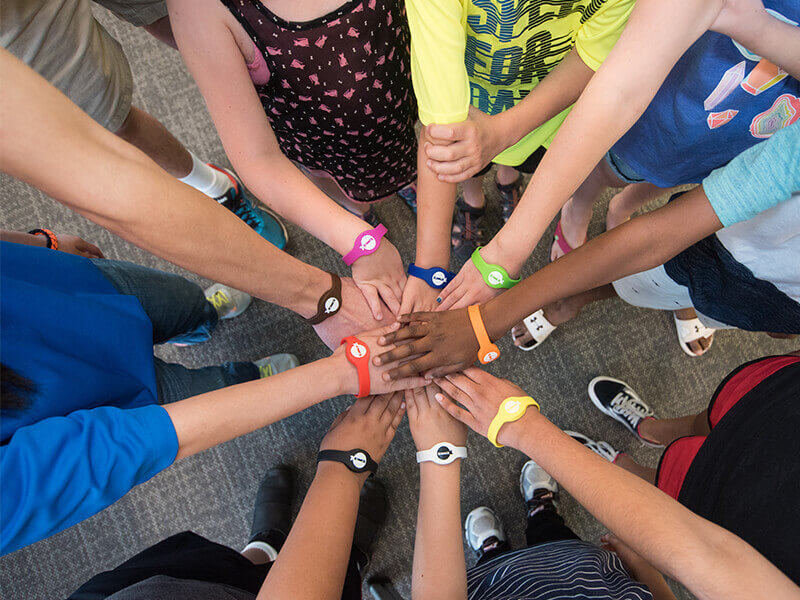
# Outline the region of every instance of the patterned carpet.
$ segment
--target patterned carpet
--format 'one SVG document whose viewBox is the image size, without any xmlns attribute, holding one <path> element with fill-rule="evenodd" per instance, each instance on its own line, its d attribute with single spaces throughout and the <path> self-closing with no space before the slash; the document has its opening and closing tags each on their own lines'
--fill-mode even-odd
<svg viewBox="0 0 800 600">
<path fill-rule="evenodd" d="M 189 529 L 238 549 L 246 541 L 253 498 L 260 478 L 269 467 L 282 461 L 296 466 L 303 491 L 312 478 L 316 445 L 336 414 L 347 404 L 348 398 L 336 398 L 280 422 L 180 462 L 133 491 L 109 509 L 68 530 L 1 559 L 0 596 L 9 600 L 50 599 L 67 595 L 93 574 L 113 567 L 139 551 L 173 533 Z M 638 309 L 613 299 L 587 308 L 576 320 L 558 330 L 546 344 L 530 354 L 514 350 L 508 338 L 499 343 L 504 356 L 490 371 L 513 380 L 542 402 L 543 412 L 556 424 L 602 439 L 654 467 L 659 452 L 641 446 L 621 426 L 599 415 L 586 396 L 586 384 L 598 373 L 624 378 L 665 418 L 702 411 L 720 380 L 739 363 L 767 354 L 791 351 L 797 343 L 774 341 L 765 335 L 731 331 L 718 332 L 713 350 L 700 359 L 690 359 L 679 349 L 670 314 Z M 134 104 L 156 116 L 197 155 L 220 164 L 229 164 L 198 92 L 176 52 L 105 14 L 102 19 L 123 45 L 131 61 L 136 85 Z M 232 360 L 254 360 L 272 352 L 290 351 L 306 363 L 326 355 L 327 349 L 296 315 L 258 300 L 242 317 L 221 324 L 210 342 L 190 349 L 156 349 L 160 357 L 194 367 Z M 410 598 L 410 576 L 418 492 L 417 468 L 407 424 L 402 425 L 381 467 L 380 475 L 390 490 L 391 515 L 377 545 L 370 574 L 390 576 L 403 597 Z M 202 280 L 148 254 L 79 217 L 36 190 L 4 176 L 0 179 L 0 222 L 4 228 L 22 230 L 43 226 L 81 236 L 101 247 L 107 256 L 179 273 L 205 284 Z M 511 449 L 494 449 L 488 442 L 471 434 L 468 444 L 470 456 L 463 468 L 462 514 L 483 503 L 498 511 L 516 547 L 523 543 L 524 509 L 518 490 L 518 474 L 525 457 Z M 403 202 L 394 197 L 376 209 L 406 261 L 411 261 L 414 245 L 414 220 Z M 305 261 L 344 274 L 341 262 L 322 244 L 290 224 L 291 241 L 287 251 Z M 596 541 L 605 529 L 565 493 L 560 508 L 568 523 L 586 539 Z M 551 229 L 529 263 L 527 273 L 545 264 Z M 486 178 L 491 205 L 490 224 L 497 228 L 499 210 L 491 179 Z M 596 211 L 590 235 L 602 232 L 605 208 Z"/>
</svg>

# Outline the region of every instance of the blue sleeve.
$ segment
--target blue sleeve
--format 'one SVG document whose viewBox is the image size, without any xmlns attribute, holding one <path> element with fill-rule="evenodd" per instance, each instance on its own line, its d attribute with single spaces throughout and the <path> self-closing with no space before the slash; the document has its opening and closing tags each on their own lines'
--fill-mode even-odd
<svg viewBox="0 0 800 600">
<path fill-rule="evenodd" d="M 149 479 L 172 463 L 178 451 L 177 435 L 167 411 L 157 405 L 131 409 L 105 407 L 76 411 L 65 417 L 52 417 L 17 430 L 0 452 L 0 554 L 6 554 L 61 531 L 89 517 L 115 502 L 135 486 Z"/>
<path fill-rule="evenodd" d="M 747 220 L 768 209 L 787 200 L 800 189 L 800 121 L 775 133 L 771 138 L 748 149 L 732 160 L 725 166 L 713 171 L 702 183 L 705 192 L 714 211 L 725 227 Z"/>
</svg>

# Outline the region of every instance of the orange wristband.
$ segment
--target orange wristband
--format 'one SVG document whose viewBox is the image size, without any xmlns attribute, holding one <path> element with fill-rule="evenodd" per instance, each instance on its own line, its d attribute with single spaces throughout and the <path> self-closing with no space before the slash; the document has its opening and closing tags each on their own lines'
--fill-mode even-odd
<svg viewBox="0 0 800 600">
<path fill-rule="evenodd" d="M 499 349 L 495 344 L 491 342 L 482 319 L 479 305 L 475 304 L 468 307 L 468 313 L 473 330 L 479 344 L 478 357 L 479 361 L 483 364 L 487 364 L 497 359 L 500 355 Z"/>
<path fill-rule="evenodd" d="M 359 391 L 357 397 L 360 398 L 369 395 L 370 389 L 369 358 L 370 354 L 368 346 L 363 342 L 354 336 L 349 336 L 342 339 L 341 344 L 347 343 L 345 352 L 349 362 L 355 366 L 357 370 L 359 385 Z"/>
</svg>

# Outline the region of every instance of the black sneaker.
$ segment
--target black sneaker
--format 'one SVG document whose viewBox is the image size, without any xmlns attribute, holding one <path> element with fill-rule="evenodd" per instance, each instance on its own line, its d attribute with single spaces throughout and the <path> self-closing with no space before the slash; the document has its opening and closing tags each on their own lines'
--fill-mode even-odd
<svg viewBox="0 0 800 600">
<path fill-rule="evenodd" d="M 600 376 L 595 378 L 589 383 L 588 392 L 590 398 L 597 408 L 623 425 L 643 443 L 648 446 L 656 448 L 664 446 L 645 439 L 638 433 L 639 426 L 644 419 L 654 417 L 654 413 L 646 403 L 623 381 L 610 377 Z"/>
<path fill-rule="evenodd" d="M 484 232 L 481 227 L 485 213 L 485 207 L 475 208 L 467 204 L 460 196 L 456 202 L 451 241 L 454 255 L 457 263 L 462 264 L 470 258 L 476 248 L 485 244 Z"/>
<path fill-rule="evenodd" d="M 360 494 L 357 520 L 354 533 L 353 550 L 356 555 L 356 562 L 362 575 L 368 566 L 370 554 L 379 529 L 385 523 L 388 513 L 388 495 L 382 482 L 374 477 L 369 477 L 365 482 Z"/>
<path fill-rule="evenodd" d="M 520 200 L 523 192 L 522 175 L 519 175 L 515 181 L 506 185 L 496 182 L 496 186 L 501 200 L 502 215 L 503 223 L 507 222 Z"/>
<path fill-rule="evenodd" d="M 293 471 L 287 465 L 280 465 L 270 469 L 263 478 L 256 495 L 251 532 L 250 542 L 258 541 L 269 544 L 276 552 L 280 550 L 287 537 L 291 527 L 292 505 L 295 493 L 295 479 Z"/>
</svg>

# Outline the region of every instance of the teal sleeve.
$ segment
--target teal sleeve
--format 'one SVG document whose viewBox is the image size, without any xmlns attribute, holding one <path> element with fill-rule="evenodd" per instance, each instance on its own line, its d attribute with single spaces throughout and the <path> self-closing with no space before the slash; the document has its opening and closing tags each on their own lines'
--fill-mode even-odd
<svg viewBox="0 0 800 600">
<path fill-rule="evenodd" d="M 768 209 L 787 200 L 800 190 L 800 121 L 777 132 L 773 136 L 743 152 L 725 166 L 713 171 L 702 183 L 705 192 L 713 209 L 725 227 L 747 220 Z"/>
</svg>

